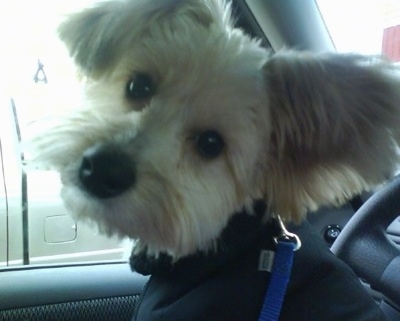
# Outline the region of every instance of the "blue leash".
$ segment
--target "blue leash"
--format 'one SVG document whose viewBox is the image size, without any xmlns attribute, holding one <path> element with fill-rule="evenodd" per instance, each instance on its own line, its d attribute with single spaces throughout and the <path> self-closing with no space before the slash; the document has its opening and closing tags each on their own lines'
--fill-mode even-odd
<svg viewBox="0 0 400 321">
<path fill-rule="evenodd" d="M 294 253 L 297 250 L 301 247 L 301 242 L 297 235 L 294 234 L 287 231 L 280 217 L 278 215 L 278 220 L 281 230 L 281 234 L 273 239 L 277 245 L 272 267 L 271 276 L 261 312 L 260 314 L 259 321 L 278 321 L 291 273 L 293 261 Z"/>
</svg>

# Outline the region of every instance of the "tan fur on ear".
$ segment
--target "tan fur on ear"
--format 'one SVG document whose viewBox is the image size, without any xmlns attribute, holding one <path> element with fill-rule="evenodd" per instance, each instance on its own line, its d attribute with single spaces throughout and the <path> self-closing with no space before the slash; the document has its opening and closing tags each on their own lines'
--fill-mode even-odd
<svg viewBox="0 0 400 321">
<path fill-rule="evenodd" d="M 197 0 L 137 0 L 133 1 L 125 0 L 115 0 L 106 2 L 102 2 L 93 7 L 71 15 L 59 28 L 60 39 L 64 41 L 76 63 L 84 75 L 95 78 L 110 69 L 124 56 L 130 55 L 133 45 L 140 43 L 141 39 L 148 37 L 162 38 L 165 30 L 173 30 L 180 32 L 178 27 L 182 27 L 182 21 L 188 24 L 196 24 L 208 28 L 212 23 L 219 24 L 222 29 L 229 25 L 230 15 L 230 6 L 223 1 L 205 0 L 201 2 Z M 162 29 L 154 29 L 154 25 L 160 25 L 161 20 L 165 23 Z M 151 34 L 156 32 L 160 34 Z"/>
<path fill-rule="evenodd" d="M 85 75 L 89 75 L 96 70 L 101 70 L 107 67 L 114 58 L 115 52 L 109 49 L 120 39 L 113 34 L 117 17 L 116 13 L 121 5 L 117 2 L 99 4 L 97 7 L 89 8 L 81 12 L 71 15 L 65 22 L 61 24 L 58 30 L 60 39 L 65 42 L 70 54 L 74 59 L 76 64 Z"/>
<path fill-rule="evenodd" d="M 335 54 L 317 55 L 289 52 L 275 55 L 263 66 L 269 99 L 272 127 L 269 171 L 265 180 L 267 197 L 272 209 L 288 219 L 299 220 L 309 210 L 315 210 L 318 206 L 331 203 L 337 204 L 357 193 L 381 182 L 395 172 L 399 159 L 398 149 L 400 130 L 400 81 L 393 67 L 381 60 L 354 55 L 341 55 Z"/>
</svg>

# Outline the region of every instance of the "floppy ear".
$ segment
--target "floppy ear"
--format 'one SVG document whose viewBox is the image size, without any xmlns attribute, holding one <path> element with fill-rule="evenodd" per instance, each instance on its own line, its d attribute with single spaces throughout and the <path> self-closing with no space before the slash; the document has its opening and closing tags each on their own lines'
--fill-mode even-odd
<svg viewBox="0 0 400 321">
<path fill-rule="evenodd" d="M 114 2 L 102 3 L 95 7 L 86 9 L 81 12 L 73 14 L 64 22 L 60 26 L 58 30 L 60 38 L 66 45 L 70 54 L 74 59 L 77 66 L 81 69 L 84 74 L 88 75 L 94 72 L 100 72 L 109 64 L 113 61 L 116 51 L 114 45 L 117 44 L 119 36 L 113 33 L 117 21 L 120 3 L 116 1 Z"/>
<path fill-rule="evenodd" d="M 111 67 L 126 51 L 131 49 L 140 37 L 149 37 L 153 32 L 157 37 L 164 36 L 165 30 L 174 32 L 187 22 L 196 23 L 204 27 L 208 27 L 213 23 L 219 23 L 221 28 L 226 29 L 230 24 L 230 5 L 223 1 L 205 0 L 201 1 L 195 0 L 137 0 L 135 1 L 118 1 L 100 2 L 96 6 L 71 15 L 59 28 L 59 36 L 66 44 L 70 54 L 74 58 L 77 65 L 85 75 L 95 77 Z"/>
<path fill-rule="evenodd" d="M 300 220 L 307 210 L 314 210 L 322 204 L 339 203 L 357 193 L 381 182 L 395 172 L 399 159 L 398 145 L 400 138 L 400 81 L 393 68 L 382 60 L 354 55 L 327 54 L 321 55 L 289 52 L 275 55 L 264 66 L 264 75 L 268 93 L 272 131 L 270 139 L 269 169 L 265 179 L 267 199 L 271 204 L 272 210 L 289 219 Z"/>
</svg>

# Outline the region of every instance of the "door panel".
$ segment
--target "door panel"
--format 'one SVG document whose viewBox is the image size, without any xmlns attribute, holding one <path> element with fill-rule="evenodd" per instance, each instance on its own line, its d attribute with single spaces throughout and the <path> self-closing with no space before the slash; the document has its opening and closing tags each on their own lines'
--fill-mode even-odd
<svg viewBox="0 0 400 321">
<path fill-rule="evenodd" d="M 15 268 L 0 272 L 0 320 L 6 320 L 10 321 L 28 319 L 32 321 L 63 320 L 73 321 L 88 320 L 116 320 L 120 321 L 132 319 L 134 307 L 148 278 L 131 271 L 127 263 L 110 263 L 106 264 L 78 265 L 45 267 Z"/>
</svg>

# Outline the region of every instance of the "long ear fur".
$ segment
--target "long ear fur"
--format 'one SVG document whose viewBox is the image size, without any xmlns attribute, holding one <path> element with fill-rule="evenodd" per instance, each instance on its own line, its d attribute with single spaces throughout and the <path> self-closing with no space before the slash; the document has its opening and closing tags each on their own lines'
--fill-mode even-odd
<svg viewBox="0 0 400 321">
<path fill-rule="evenodd" d="M 88 75 L 97 70 L 101 71 L 115 59 L 116 49 L 117 42 L 120 40 L 118 34 L 114 34 L 119 11 L 121 12 L 121 3 L 117 2 L 113 2 L 103 3 L 95 7 L 86 9 L 84 11 L 71 15 L 65 22 L 61 24 L 58 30 L 60 38 L 66 45 L 70 54 L 75 60 L 75 62 L 84 74 Z"/>
<path fill-rule="evenodd" d="M 196 23 L 204 27 L 209 27 L 212 23 L 219 24 L 223 30 L 230 26 L 230 6 L 223 1 L 207 0 L 200 1 L 194 0 L 116 0 L 100 3 L 96 6 L 71 15 L 59 28 L 59 37 L 64 41 L 76 63 L 84 75 L 92 77 L 101 74 L 106 70 L 110 70 L 115 62 L 138 42 L 141 38 L 150 36 L 151 33 L 171 31 L 181 27 L 186 23 Z M 163 22 L 166 24 L 162 27 L 154 28 L 154 26 Z M 157 37 L 164 37 L 160 33 Z"/>
<path fill-rule="evenodd" d="M 288 219 L 300 220 L 307 210 L 313 210 L 322 204 L 339 203 L 357 193 L 381 182 L 395 173 L 399 158 L 398 145 L 400 141 L 400 83 L 398 71 L 382 60 L 354 55 L 341 55 L 335 54 L 317 55 L 289 52 L 275 55 L 264 66 L 265 81 L 270 99 L 270 107 L 272 127 L 269 170 L 265 180 L 267 197 L 272 209 Z"/>
</svg>

